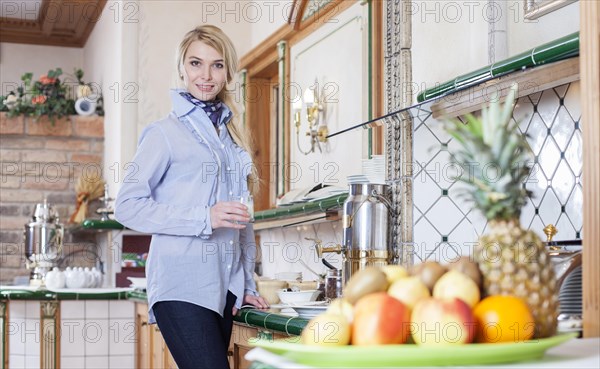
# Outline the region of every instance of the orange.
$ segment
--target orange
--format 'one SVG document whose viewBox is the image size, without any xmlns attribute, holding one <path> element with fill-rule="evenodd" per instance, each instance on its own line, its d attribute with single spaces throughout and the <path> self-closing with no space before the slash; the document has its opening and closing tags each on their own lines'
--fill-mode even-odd
<svg viewBox="0 0 600 369">
<path fill-rule="evenodd" d="M 531 339 L 534 335 L 535 323 L 532 313 L 526 303 L 521 299 L 515 296 L 507 295 L 494 295 L 485 298 L 474 307 L 473 313 L 477 322 L 477 327 L 476 342 L 485 343 L 514 342 L 519 342 Z"/>
</svg>

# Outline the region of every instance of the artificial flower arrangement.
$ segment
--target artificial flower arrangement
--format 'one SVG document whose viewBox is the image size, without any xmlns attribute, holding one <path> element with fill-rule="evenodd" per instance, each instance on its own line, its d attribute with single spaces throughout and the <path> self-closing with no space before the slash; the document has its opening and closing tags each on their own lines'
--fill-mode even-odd
<svg viewBox="0 0 600 369">
<path fill-rule="evenodd" d="M 23 84 L 16 89 L 10 92 L 5 96 L 0 96 L 0 111 L 7 111 L 9 117 L 13 117 L 21 115 L 38 117 L 47 116 L 52 122 L 65 116 L 76 114 L 75 108 L 76 98 L 82 98 L 91 97 L 92 93 L 91 87 L 83 81 L 83 71 L 80 69 L 76 69 L 74 75 L 77 81 L 71 82 L 61 81 L 60 77 L 63 73 L 61 68 L 52 69 L 45 75 L 41 76 L 37 81 L 33 81 L 33 73 L 25 73 L 21 78 Z M 102 102 L 102 98 L 99 93 L 94 99 L 97 104 L 96 111 L 97 115 L 103 115 Z"/>
</svg>

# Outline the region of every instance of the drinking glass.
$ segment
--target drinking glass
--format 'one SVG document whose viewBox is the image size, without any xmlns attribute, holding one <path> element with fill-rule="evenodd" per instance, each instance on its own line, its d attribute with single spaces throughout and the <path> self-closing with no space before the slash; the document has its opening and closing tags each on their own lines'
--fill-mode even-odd
<svg viewBox="0 0 600 369">
<path fill-rule="evenodd" d="M 252 194 L 248 191 L 244 191 L 239 195 L 234 195 L 230 196 L 230 201 L 233 201 L 238 202 L 248 207 L 248 212 L 250 215 L 250 222 L 254 222 L 254 207 L 253 198 Z M 236 220 L 236 223 L 243 224 L 247 224 L 247 222 L 237 222 Z"/>
</svg>

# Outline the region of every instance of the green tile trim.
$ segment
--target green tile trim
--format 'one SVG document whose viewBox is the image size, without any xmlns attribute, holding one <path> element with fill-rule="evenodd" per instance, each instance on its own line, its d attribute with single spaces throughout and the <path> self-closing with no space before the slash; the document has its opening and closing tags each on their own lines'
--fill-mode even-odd
<svg viewBox="0 0 600 369">
<path fill-rule="evenodd" d="M 0 289 L 0 300 L 120 300 L 128 298 L 128 291 L 111 292 L 101 293 L 85 293 L 63 292 L 54 292 L 42 289 L 34 291 L 27 290 L 5 289 Z"/>
<path fill-rule="evenodd" d="M 511 57 L 484 67 L 472 72 L 459 76 L 454 79 L 435 86 L 420 93 L 416 98 L 419 103 L 442 95 L 449 94 L 466 87 L 478 84 L 490 79 L 526 68 L 533 67 L 561 60 L 579 55 L 579 32 L 575 32 Z"/>
<path fill-rule="evenodd" d="M 242 309 L 234 318 L 235 321 L 249 325 L 291 335 L 300 335 L 302 330 L 309 321 L 305 319 L 296 317 L 291 317 L 269 312 L 253 309 Z"/>
<path fill-rule="evenodd" d="M 302 203 L 261 211 L 255 213 L 255 221 L 271 220 L 276 219 L 281 219 L 299 215 L 325 211 L 340 207 L 341 207 L 348 196 L 348 194 L 340 194 L 342 195 L 337 195 L 318 201 Z"/>
<path fill-rule="evenodd" d="M 131 300 L 136 302 L 147 303 L 147 293 L 142 291 L 136 290 L 127 293 L 127 300 Z"/>
<path fill-rule="evenodd" d="M 121 224 L 114 220 L 105 220 L 105 221 L 98 219 L 87 219 L 82 222 L 81 227 L 84 229 L 116 229 L 118 230 L 126 228 Z"/>
</svg>

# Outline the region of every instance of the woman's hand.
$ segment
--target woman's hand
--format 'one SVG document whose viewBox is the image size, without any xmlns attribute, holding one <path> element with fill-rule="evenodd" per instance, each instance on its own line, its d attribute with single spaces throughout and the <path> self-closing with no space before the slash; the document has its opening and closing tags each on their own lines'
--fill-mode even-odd
<svg viewBox="0 0 600 369">
<path fill-rule="evenodd" d="M 219 202 L 210 208 L 211 226 L 213 229 L 220 228 L 244 229 L 246 226 L 243 224 L 238 224 L 234 222 L 250 222 L 250 215 L 246 206 L 238 202 Z"/>
<path fill-rule="evenodd" d="M 254 306 L 260 309 L 266 309 L 270 308 L 268 303 L 263 297 L 246 294 L 244 296 L 242 305 L 246 305 L 249 304 Z M 232 311 L 234 316 L 238 313 L 238 309 L 234 307 Z"/>
</svg>

